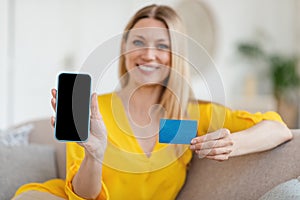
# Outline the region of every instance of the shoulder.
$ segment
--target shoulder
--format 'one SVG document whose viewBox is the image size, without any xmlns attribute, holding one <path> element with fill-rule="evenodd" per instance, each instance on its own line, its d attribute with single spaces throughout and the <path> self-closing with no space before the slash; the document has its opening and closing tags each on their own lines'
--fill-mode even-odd
<svg viewBox="0 0 300 200">
<path fill-rule="evenodd" d="M 190 116 L 193 116 L 193 118 L 197 118 L 197 115 L 199 118 L 200 114 L 202 116 L 210 117 L 208 116 L 224 116 L 224 114 L 228 112 L 229 109 L 222 105 L 218 103 L 209 101 L 199 100 L 192 100 L 194 101 L 190 101 L 188 108 L 188 112 Z"/>
<path fill-rule="evenodd" d="M 104 94 L 101 94 L 97 96 L 99 104 L 107 103 L 111 101 L 112 98 L 114 93 L 108 93 Z"/>
<path fill-rule="evenodd" d="M 201 108 L 227 108 L 227 107 L 219 103 L 210 101 L 200 100 L 193 100 L 191 101 L 190 101 L 189 105 L 192 106 L 197 106 Z"/>
<path fill-rule="evenodd" d="M 111 109 L 113 96 L 114 93 L 107 93 L 105 94 L 101 94 L 97 96 L 98 100 L 98 104 L 101 112 L 107 112 Z"/>
<path fill-rule="evenodd" d="M 100 99 L 104 99 L 111 98 L 113 94 L 114 93 L 106 93 L 104 94 L 100 94 L 97 96 L 99 100 Z"/>
</svg>

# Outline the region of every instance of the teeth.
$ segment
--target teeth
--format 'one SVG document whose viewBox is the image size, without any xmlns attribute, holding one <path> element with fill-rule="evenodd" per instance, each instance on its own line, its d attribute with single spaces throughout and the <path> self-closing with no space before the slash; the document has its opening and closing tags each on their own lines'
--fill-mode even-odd
<svg viewBox="0 0 300 200">
<path fill-rule="evenodd" d="M 139 67 L 140 69 L 145 71 L 150 72 L 154 71 L 156 68 L 154 67 L 152 67 L 140 65 Z"/>
</svg>

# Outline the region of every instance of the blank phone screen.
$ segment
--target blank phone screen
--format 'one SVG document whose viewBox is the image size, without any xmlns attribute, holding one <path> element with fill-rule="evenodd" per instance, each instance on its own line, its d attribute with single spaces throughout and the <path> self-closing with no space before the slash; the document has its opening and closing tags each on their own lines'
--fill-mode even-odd
<svg viewBox="0 0 300 200">
<path fill-rule="evenodd" d="M 56 111 L 55 134 L 56 138 L 61 141 L 85 141 L 88 139 L 89 131 L 89 117 L 90 103 L 91 79 L 89 75 L 85 74 L 81 74 L 61 73 L 58 78 L 58 84 L 56 100 Z"/>
</svg>

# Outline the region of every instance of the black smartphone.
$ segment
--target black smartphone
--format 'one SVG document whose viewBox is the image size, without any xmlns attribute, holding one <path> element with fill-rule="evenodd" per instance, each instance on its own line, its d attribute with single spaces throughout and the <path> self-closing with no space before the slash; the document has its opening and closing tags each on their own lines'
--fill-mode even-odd
<svg viewBox="0 0 300 200">
<path fill-rule="evenodd" d="M 70 141 L 79 142 L 83 142 L 87 140 L 89 135 L 90 117 L 90 110 L 91 88 L 91 79 L 90 75 L 86 74 L 78 73 L 62 73 L 58 75 L 58 79 L 56 99 L 56 113 L 55 132 L 55 136 L 57 140 L 65 142 Z"/>
</svg>

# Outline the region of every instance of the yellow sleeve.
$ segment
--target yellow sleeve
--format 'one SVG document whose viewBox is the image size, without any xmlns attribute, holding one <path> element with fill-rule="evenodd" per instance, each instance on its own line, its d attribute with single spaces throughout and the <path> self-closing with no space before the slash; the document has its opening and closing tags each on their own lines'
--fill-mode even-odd
<svg viewBox="0 0 300 200">
<path fill-rule="evenodd" d="M 244 130 L 264 120 L 272 120 L 284 123 L 282 119 L 278 113 L 271 111 L 264 113 L 259 112 L 255 113 L 250 113 L 246 111 L 238 110 L 232 110 L 224 106 L 218 104 L 206 102 L 199 102 L 198 105 L 193 105 L 189 108 L 190 112 L 194 113 L 194 119 L 197 115 L 199 123 L 198 135 L 203 135 L 210 132 L 217 130 L 221 128 L 226 128 L 233 132 Z M 195 115 L 195 111 L 199 113 Z"/>
<path fill-rule="evenodd" d="M 73 190 L 72 183 L 73 178 L 79 169 L 79 168 L 84 157 L 84 151 L 83 147 L 82 147 L 77 144 L 72 142 L 68 142 L 67 145 L 66 149 L 67 153 L 66 170 L 67 168 L 66 177 L 65 192 L 68 197 L 68 199 L 77 200 L 84 200 L 84 198 L 82 198 L 75 194 Z M 102 187 L 101 192 L 97 199 L 98 200 L 108 200 L 109 198 L 108 191 L 103 181 L 101 179 L 102 185 Z"/>
</svg>

